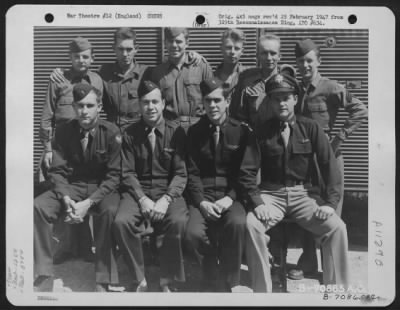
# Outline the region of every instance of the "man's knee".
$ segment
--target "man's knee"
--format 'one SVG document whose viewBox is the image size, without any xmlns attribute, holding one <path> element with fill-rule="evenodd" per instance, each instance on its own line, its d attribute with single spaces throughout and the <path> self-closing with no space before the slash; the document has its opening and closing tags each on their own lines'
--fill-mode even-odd
<svg viewBox="0 0 400 310">
<path fill-rule="evenodd" d="M 226 224 L 228 227 L 238 229 L 243 229 L 243 231 L 246 227 L 246 216 L 245 212 L 231 212 L 233 213 L 229 213 L 227 217 Z"/>
</svg>

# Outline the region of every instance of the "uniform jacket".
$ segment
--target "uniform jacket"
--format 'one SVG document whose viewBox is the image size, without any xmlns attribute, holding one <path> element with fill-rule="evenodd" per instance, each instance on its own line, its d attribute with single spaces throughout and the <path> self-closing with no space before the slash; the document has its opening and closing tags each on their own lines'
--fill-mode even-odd
<svg viewBox="0 0 400 310">
<path fill-rule="evenodd" d="M 203 116 L 199 122 L 189 128 L 188 133 L 188 151 L 187 156 L 188 174 L 189 176 L 187 189 L 194 205 L 198 207 L 203 200 L 214 201 L 226 196 L 230 196 L 234 200 L 239 196 L 237 180 L 240 167 L 249 136 L 251 133 L 247 125 L 228 117 L 220 127 L 220 136 L 217 148 L 215 150 L 213 135 L 216 127 L 210 122 L 207 116 Z"/>
<path fill-rule="evenodd" d="M 192 61 L 188 61 L 188 55 L 186 55 L 186 59 L 180 71 L 175 65 L 168 61 L 159 65 L 152 70 L 151 80 L 157 82 L 160 86 L 164 97 L 166 101 L 166 105 L 165 109 L 167 118 L 176 119 L 180 116 L 200 116 L 204 114 L 204 111 L 202 101 L 202 95 L 200 89 L 200 82 L 214 76 L 213 75 L 212 70 L 208 62 L 204 61 L 195 66 Z"/>
<path fill-rule="evenodd" d="M 40 139 L 45 147 L 46 152 L 51 152 L 51 140 L 53 137 L 55 128 L 75 118 L 76 114 L 72 105 L 73 101 L 73 95 L 72 91 L 75 84 L 80 83 L 86 83 L 90 84 L 102 92 L 103 92 L 103 82 L 100 76 L 96 73 L 88 70 L 85 76 L 78 75 L 71 69 L 65 71 L 64 76 L 67 82 L 61 84 L 50 81 L 48 86 L 42 113 L 39 132 Z"/>
<path fill-rule="evenodd" d="M 81 129 L 78 120 L 73 120 L 63 125 L 57 129 L 53 143 L 53 161 L 49 171 L 49 179 L 54 185 L 54 189 L 60 199 L 64 196 L 69 194 L 69 184 L 74 183 L 88 183 L 98 185 L 98 188 L 89 198 L 96 203 L 100 201 L 107 195 L 113 192 L 118 186 L 120 178 L 121 159 L 120 154 L 122 140 L 118 129 L 115 125 L 103 120 L 99 119 L 94 129 L 90 131 L 87 149 L 84 155 L 81 144 Z"/>
<path fill-rule="evenodd" d="M 339 108 L 344 108 L 349 114 L 348 118 L 340 129 L 337 135 L 341 140 L 345 140 L 350 134 L 360 126 L 362 122 L 368 118 L 368 112 L 366 107 L 361 101 L 354 97 L 352 95 L 349 91 L 335 81 L 326 78 L 318 74 L 316 78 L 311 83 L 307 90 L 302 83 L 301 86 L 301 93 L 299 97 L 299 103 L 296 105 L 297 113 L 313 119 L 318 122 L 328 135 L 331 135 L 331 132 L 336 120 Z"/>
<path fill-rule="evenodd" d="M 340 198 L 340 194 L 341 178 L 336 160 L 327 138 L 323 130 L 316 121 L 299 116 L 292 122 L 291 129 L 291 133 L 287 149 L 285 149 L 281 135 L 281 122 L 275 118 L 258 125 L 256 132 L 256 143 L 250 144 L 245 153 L 241 168 L 240 177 L 240 183 L 244 191 L 249 193 L 250 199 L 255 207 L 263 203 L 260 194 L 260 190 L 256 183 L 256 175 L 259 167 L 261 170 L 261 182 L 260 186 L 262 189 L 263 183 L 270 183 L 285 186 L 287 182 L 294 182 L 306 184 L 310 183 L 311 179 L 314 162 L 313 158 L 315 153 L 321 173 L 323 179 L 326 185 L 326 193 L 324 196 L 327 205 L 336 208 Z"/>
<path fill-rule="evenodd" d="M 173 199 L 181 196 L 186 185 L 187 181 L 187 174 L 185 160 L 185 149 L 186 135 L 182 127 L 180 127 L 173 122 L 165 121 L 155 130 L 156 137 L 156 141 L 154 153 L 152 152 L 150 143 L 148 138 L 151 128 L 142 120 L 137 123 L 131 125 L 127 129 L 123 137 L 123 190 L 129 192 L 136 201 L 137 201 L 145 195 L 154 200 L 159 199 L 162 195 L 167 194 Z"/>
<path fill-rule="evenodd" d="M 140 120 L 140 111 L 139 100 L 137 91 L 141 80 L 148 66 L 136 63 L 132 70 L 125 76 L 122 73 L 117 63 L 105 64 L 100 68 L 99 73 L 103 79 L 105 92 L 104 91 L 103 102 L 104 110 L 107 116 L 107 120 L 114 123 L 123 130 L 130 124 Z"/>
</svg>

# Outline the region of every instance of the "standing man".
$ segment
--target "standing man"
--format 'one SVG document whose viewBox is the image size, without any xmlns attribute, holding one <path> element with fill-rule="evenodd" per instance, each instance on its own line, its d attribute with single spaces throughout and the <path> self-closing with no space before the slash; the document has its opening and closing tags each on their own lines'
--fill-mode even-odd
<svg viewBox="0 0 400 310">
<path fill-rule="evenodd" d="M 103 84 L 99 75 L 89 70 L 93 60 L 93 53 L 91 44 L 86 38 L 78 37 L 69 43 L 69 53 L 72 67 L 64 72 L 63 79 L 59 82 L 54 82 L 50 80 L 48 86 L 45 101 L 43 107 L 39 131 L 40 139 L 44 147 L 45 153 L 41 165 L 44 176 L 51 165 L 53 156 L 51 142 L 55 132 L 56 128 L 76 117 L 73 105 L 73 86 L 79 83 L 84 83 L 92 85 L 102 92 L 103 90 Z"/>
<path fill-rule="evenodd" d="M 175 121 L 186 129 L 192 124 L 196 123 L 205 112 L 202 103 L 202 97 L 200 89 L 200 82 L 213 76 L 212 69 L 204 58 L 197 64 L 189 56 L 187 49 L 189 42 L 189 32 L 187 28 L 165 28 L 165 42 L 168 53 L 168 60 L 154 68 L 151 75 L 151 80 L 159 84 L 163 92 L 163 95 L 166 101 L 165 115 L 166 119 Z"/>
<path fill-rule="evenodd" d="M 94 215 L 94 241 L 96 248 L 95 258 L 96 286 L 96 291 L 105 291 L 107 283 L 115 283 L 112 278 L 113 272 L 116 268 L 111 249 L 111 225 L 119 203 L 119 194 L 115 192 L 119 183 L 121 138 L 118 128 L 114 125 L 98 118 L 102 107 L 100 91 L 85 82 L 74 85 L 73 92 L 73 105 L 77 118 L 57 128 L 52 147 L 54 157 L 49 172 L 49 178 L 53 185 L 53 189 L 45 192 L 34 200 L 34 255 L 36 280 L 34 284 L 39 290 L 50 290 L 53 278 L 52 235 L 52 225 L 61 216 L 65 216 L 65 221 L 70 224 L 80 223 L 89 211 Z"/>
<path fill-rule="evenodd" d="M 368 117 L 368 112 L 366 106 L 341 85 L 336 82 L 321 76 L 318 70 L 321 63 L 321 59 L 319 47 L 310 39 L 306 39 L 296 43 L 295 48 L 295 52 L 297 65 L 302 78 L 300 86 L 300 99 L 296 109 L 296 113 L 313 119 L 318 122 L 328 137 L 336 158 L 340 170 L 342 181 L 340 190 L 341 198 L 336 209 L 336 213 L 341 217 L 344 192 L 344 166 L 343 157 L 340 150 L 341 145 Z M 289 271 L 289 278 L 299 280 L 303 278 L 305 273 L 316 273 L 318 268 L 315 245 L 313 238 L 307 233 L 303 239 L 303 252 L 295 269 Z M 345 122 L 342 128 L 334 135 L 332 132 L 338 112 L 340 108 L 344 108 L 348 113 L 349 117 Z M 323 179 L 316 177 L 314 183 L 324 187 Z"/>
<path fill-rule="evenodd" d="M 140 111 L 138 93 L 138 88 L 142 78 L 148 66 L 139 63 L 134 59 L 139 49 L 136 40 L 136 33 L 133 29 L 124 27 L 117 30 L 114 35 L 114 43 L 113 47 L 116 57 L 116 62 L 111 64 L 103 64 L 98 72 L 104 81 L 105 93 L 103 99 L 104 109 L 108 120 L 116 124 L 120 128 L 122 133 L 130 124 L 140 121 Z"/>
<path fill-rule="evenodd" d="M 217 290 L 232 292 L 240 283 L 240 270 L 244 247 L 244 238 L 246 218 L 246 213 L 244 207 L 239 201 L 241 197 L 237 182 L 240 166 L 249 136 L 251 132 L 247 126 L 227 116 L 229 90 L 223 88 L 223 82 L 215 77 L 204 81 L 200 84 L 206 115 L 201 117 L 200 121 L 188 129 L 188 172 L 189 176 L 187 190 L 190 203 L 189 209 L 190 217 L 187 227 L 185 242 L 186 247 L 193 252 L 203 268 L 203 279 L 208 279 L 202 284 L 215 287 L 213 280 L 217 272 L 217 258 L 219 261 L 219 278 Z"/>
<path fill-rule="evenodd" d="M 170 292 L 170 286 L 174 280 L 181 281 L 185 280 L 182 250 L 181 243 L 188 218 L 188 210 L 182 195 L 187 182 L 187 175 L 185 161 L 185 147 L 186 135 L 183 129 L 175 123 L 165 120 L 162 113 L 165 105 L 160 88 L 153 82 L 143 81 L 139 87 L 138 92 L 142 117 L 140 121 L 128 127 L 125 133 L 123 141 L 123 190 L 122 199 L 113 226 L 113 236 L 125 259 L 132 277 L 137 284 L 136 292 L 147 291 L 147 283 L 145 276 L 141 235 L 144 231 L 148 222 L 153 226 L 156 234 L 164 235 L 160 249 L 160 283 L 161 291 Z"/>
<path fill-rule="evenodd" d="M 244 50 L 245 34 L 241 29 L 230 28 L 225 30 L 222 34 L 221 41 L 221 50 L 223 57 L 223 61 L 217 68 L 214 73 L 214 76 L 218 78 L 224 82 L 224 88 L 226 88 L 228 92 L 227 100 L 229 105 L 232 95 L 238 82 L 240 73 L 248 69 L 239 62 Z"/>
<path fill-rule="evenodd" d="M 259 37 L 257 58 L 261 68 L 254 68 L 247 70 L 241 74 L 235 91 L 232 98 L 232 103 L 230 106 L 230 115 L 235 118 L 246 122 L 252 127 L 254 128 L 259 118 L 262 121 L 271 118 L 271 110 L 269 106 L 266 102 L 265 89 L 264 90 L 265 83 L 271 76 L 279 72 L 278 61 L 279 63 L 281 57 L 280 50 L 280 39 L 278 36 L 271 34 L 266 34 Z M 294 70 L 290 65 L 285 65 L 285 68 L 294 72 Z"/>
<path fill-rule="evenodd" d="M 258 145 L 247 148 L 242 165 L 240 180 L 244 191 L 248 193 L 252 205 L 252 209 L 247 216 L 246 256 L 254 292 L 272 292 L 272 286 L 267 245 L 270 239 L 265 233 L 287 215 L 294 219 L 299 225 L 311 232 L 321 245 L 323 254 L 323 281 L 324 285 L 332 284 L 337 285 L 338 289 L 345 289 L 348 285 L 348 261 L 347 254 L 348 246 L 346 225 L 334 211 L 340 199 L 341 179 L 336 159 L 323 130 L 314 120 L 294 115 L 294 108 L 297 103 L 299 88 L 295 79 L 286 75 L 276 74 L 267 81 L 265 87 L 272 109 L 273 117 L 269 120 L 259 124 L 256 133 Z M 314 165 L 314 155 L 325 183 L 325 195 L 320 196 L 318 189 L 312 189 L 310 168 Z M 256 182 L 256 173 L 261 167 L 261 182 L 258 188 Z"/>
</svg>

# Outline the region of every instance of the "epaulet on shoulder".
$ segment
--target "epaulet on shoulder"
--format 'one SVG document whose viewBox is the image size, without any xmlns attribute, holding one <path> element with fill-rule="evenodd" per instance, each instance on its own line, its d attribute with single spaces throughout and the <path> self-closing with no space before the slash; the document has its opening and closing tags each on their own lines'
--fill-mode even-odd
<svg viewBox="0 0 400 310">
<path fill-rule="evenodd" d="M 165 125 L 168 127 L 176 129 L 177 128 L 181 125 L 177 122 L 169 120 L 166 119 L 165 121 Z"/>
<path fill-rule="evenodd" d="M 245 127 L 250 131 L 252 132 L 253 130 L 249 125 L 248 123 L 241 121 L 242 122 L 238 121 L 237 121 L 240 125 Z"/>
<path fill-rule="evenodd" d="M 100 120 L 99 122 L 99 126 L 101 126 L 108 129 L 109 130 L 113 132 L 119 132 L 119 129 L 115 124 L 105 120 Z"/>
<path fill-rule="evenodd" d="M 318 124 L 318 122 L 308 117 L 303 116 L 299 115 L 297 117 L 296 115 L 296 120 L 299 122 L 314 124 Z"/>
</svg>

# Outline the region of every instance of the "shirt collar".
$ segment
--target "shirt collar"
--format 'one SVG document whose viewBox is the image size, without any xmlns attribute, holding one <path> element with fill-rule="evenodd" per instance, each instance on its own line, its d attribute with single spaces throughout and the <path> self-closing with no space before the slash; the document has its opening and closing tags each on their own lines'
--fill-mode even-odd
<svg viewBox="0 0 400 310">
<path fill-rule="evenodd" d="M 165 131 L 165 127 L 166 123 L 165 124 L 165 119 L 162 119 L 160 123 L 155 127 L 155 133 L 157 133 L 157 132 L 161 134 L 161 136 L 164 136 Z M 149 133 L 152 129 L 152 127 L 147 124 L 142 117 L 142 122 L 144 126 L 145 132 Z"/>
<path fill-rule="evenodd" d="M 321 77 L 320 73 L 317 73 L 317 74 L 314 79 L 313 79 L 309 85 L 312 85 L 313 88 L 316 88 L 320 81 L 322 77 Z M 305 87 L 305 85 L 302 79 L 302 85 L 304 89 Z"/>
<path fill-rule="evenodd" d="M 88 131 L 90 136 L 94 137 L 95 134 L 98 126 L 98 121 L 97 121 L 94 127 L 88 130 L 86 130 L 81 127 L 80 128 L 80 134 L 82 134 Z"/>
<path fill-rule="evenodd" d="M 139 71 L 138 64 L 135 59 L 134 61 L 133 59 L 133 67 L 130 69 L 124 74 L 123 74 L 121 69 L 117 62 L 114 63 L 113 68 L 113 74 L 123 79 L 127 79 L 133 77 L 137 80 L 140 76 Z"/>
</svg>

